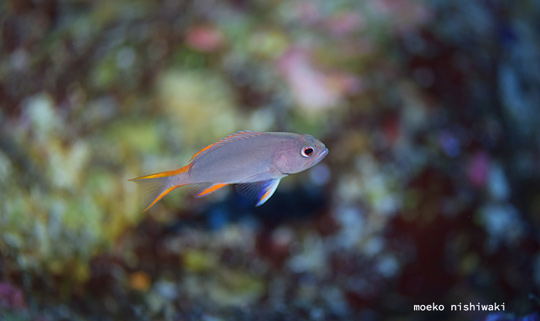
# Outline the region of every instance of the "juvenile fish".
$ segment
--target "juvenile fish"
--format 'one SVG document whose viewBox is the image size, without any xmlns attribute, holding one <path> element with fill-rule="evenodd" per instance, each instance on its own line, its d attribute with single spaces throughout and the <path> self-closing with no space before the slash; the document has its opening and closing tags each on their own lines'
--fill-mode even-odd
<svg viewBox="0 0 540 321">
<path fill-rule="evenodd" d="M 197 197 L 205 196 L 230 184 L 239 184 L 240 189 L 250 191 L 255 194 L 258 200 L 256 206 L 262 205 L 272 196 L 283 177 L 306 170 L 318 163 L 328 154 L 328 150 L 323 143 L 309 135 L 303 135 L 281 132 L 264 132 L 242 131 L 226 137 L 202 149 L 193 156 L 188 165 L 176 170 L 163 172 L 132 179 L 142 187 L 146 196 L 145 212 L 167 194 L 178 187 L 186 185 L 195 185 L 201 189 L 196 193 Z"/>
</svg>

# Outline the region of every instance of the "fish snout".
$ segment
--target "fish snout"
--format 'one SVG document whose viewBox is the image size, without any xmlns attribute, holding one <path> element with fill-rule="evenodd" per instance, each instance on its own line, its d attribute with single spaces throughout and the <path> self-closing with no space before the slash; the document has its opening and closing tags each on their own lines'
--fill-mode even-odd
<svg viewBox="0 0 540 321">
<path fill-rule="evenodd" d="M 329 152 L 328 148 L 324 148 L 324 149 L 318 156 L 315 162 L 316 163 L 320 162 L 322 160 L 326 157 Z"/>
</svg>

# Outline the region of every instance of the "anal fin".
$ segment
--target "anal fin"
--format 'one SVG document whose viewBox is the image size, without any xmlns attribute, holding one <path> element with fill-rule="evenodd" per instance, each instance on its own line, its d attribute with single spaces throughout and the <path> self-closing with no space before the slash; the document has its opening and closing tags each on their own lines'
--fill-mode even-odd
<svg viewBox="0 0 540 321">
<path fill-rule="evenodd" d="M 230 184 L 226 183 L 205 183 L 203 184 L 196 184 L 195 187 L 198 190 L 194 193 L 196 197 L 201 197 L 206 196 Z"/>
</svg>

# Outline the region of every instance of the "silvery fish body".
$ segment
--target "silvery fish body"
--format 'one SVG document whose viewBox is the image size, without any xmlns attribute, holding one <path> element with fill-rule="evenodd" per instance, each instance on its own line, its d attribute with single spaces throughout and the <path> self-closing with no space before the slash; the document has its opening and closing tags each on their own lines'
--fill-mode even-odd
<svg viewBox="0 0 540 321">
<path fill-rule="evenodd" d="M 261 205 L 270 198 L 279 184 L 280 179 L 288 175 L 300 172 L 309 168 L 320 162 L 327 155 L 328 150 L 323 143 L 309 135 L 279 132 L 261 132 L 243 131 L 228 136 L 215 143 L 204 148 L 195 154 L 187 165 L 177 170 L 154 174 L 133 179 L 137 183 L 141 185 L 146 191 L 147 210 L 168 193 L 178 187 L 186 185 L 196 185 L 201 188 L 196 195 L 200 197 L 207 195 L 229 184 L 242 184 L 243 189 L 251 190 L 256 193 L 258 199 L 257 206 Z"/>
</svg>

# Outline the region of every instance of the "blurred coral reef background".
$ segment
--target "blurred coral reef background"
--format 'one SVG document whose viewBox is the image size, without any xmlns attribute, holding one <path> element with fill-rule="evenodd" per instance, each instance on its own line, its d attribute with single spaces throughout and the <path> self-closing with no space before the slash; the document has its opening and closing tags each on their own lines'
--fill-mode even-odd
<svg viewBox="0 0 540 321">
<path fill-rule="evenodd" d="M 238 0 L 214 1 L 9 0 L 0 3 L 0 319 L 10 320 L 540 320 L 540 241 L 540 1 L 395 0 L 283 1 Z M 197 200 L 182 188 L 173 192 L 147 213 L 142 213 L 139 191 L 129 178 L 182 167 L 198 149 L 238 130 L 283 131 L 312 134 L 328 146 L 331 154 L 311 171 L 285 178 L 273 198 L 259 209 L 230 190 Z M 451 312 L 450 304 L 505 303 L 505 312 Z M 414 312 L 413 304 L 445 304 L 445 312 Z"/>
</svg>

